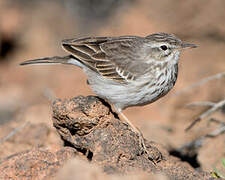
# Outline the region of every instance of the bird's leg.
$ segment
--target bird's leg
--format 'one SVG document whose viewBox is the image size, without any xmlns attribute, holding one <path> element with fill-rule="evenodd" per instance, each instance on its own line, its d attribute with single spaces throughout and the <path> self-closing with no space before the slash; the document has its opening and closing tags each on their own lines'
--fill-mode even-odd
<svg viewBox="0 0 225 180">
<path fill-rule="evenodd" d="M 162 157 L 162 155 L 160 151 L 158 151 L 157 147 L 156 149 L 155 147 L 153 151 L 149 150 L 151 151 L 149 151 L 146 146 L 145 143 L 144 138 L 140 130 L 136 128 L 122 112 L 121 110 L 119 111 L 117 111 L 119 115 L 119 116 L 123 117 L 121 119 L 125 120 L 128 124 L 138 136 L 139 138 L 139 145 L 142 149 L 141 155 L 143 153 L 147 154 L 149 160 L 150 160 L 155 164 L 160 161 L 161 161 Z"/>
<path fill-rule="evenodd" d="M 149 160 L 150 160 L 155 164 L 163 159 L 161 152 L 156 148 L 152 147 L 151 146 L 150 152 L 147 148 L 145 144 L 144 138 L 140 130 L 136 128 L 122 112 L 122 109 L 116 108 L 114 105 L 114 108 L 118 114 L 121 119 L 122 120 L 126 122 L 138 136 L 139 138 L 139 146 L 140 146 L 142 151 L 141 151 L 140 155 L 141 154 L 143 153 L 147 155 Z"/>
<path fill-rule="evenodd" d="M 133 130 L 134 132 L 138 134 L 140 146 L 141 147 L 143 148 L 144 153 L 148 153 L 147 149 L 145 145 L 144 138 L 142 134 L 139 129 L 136 128 L 129 120 L 122 112 L 121 110 L 116 111 L 118 112 L 119 116 L 121 116 L 121 120 L 122 119 L 128 123 L 129 126 L 130 124 L 130 126 Z"/>
<path fill-rule="evenodd" d="M 120 110 L 119 114 L 122 118 L 121 119 L 125 120 L 132 128 L 136 133 L 141 134 L 141 133 L 129 120 Z"/>
</svg>

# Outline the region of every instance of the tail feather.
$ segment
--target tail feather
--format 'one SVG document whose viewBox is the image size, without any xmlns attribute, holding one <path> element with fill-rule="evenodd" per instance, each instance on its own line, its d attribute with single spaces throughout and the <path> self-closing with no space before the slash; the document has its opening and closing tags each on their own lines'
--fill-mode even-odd
<svg viewBox="0 0 225 180">
<path fill-rule="evenodd" d="M 66 56 L 62 57 L 58 56 L 53 56 L 55 57 L 47 57 L 38 59 L 28 60 L 21 63 L 19 64 L 23 66 L 24 65 L 31 65 L 46 64 L 73 64 L 70 61 L 72 57 L 70 56 Z"/>
</svg>

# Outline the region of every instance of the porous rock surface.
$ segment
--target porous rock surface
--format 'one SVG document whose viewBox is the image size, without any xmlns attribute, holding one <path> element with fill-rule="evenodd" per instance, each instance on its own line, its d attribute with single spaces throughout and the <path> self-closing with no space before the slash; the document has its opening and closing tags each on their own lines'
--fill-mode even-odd
<svg viewBox="0 0 225 180">
<path fill-rule="evenodd" d="M 64 147 L 57 149 L 36 148 L 10 156 L 0 162 L 0 179 L 52 179 L 64 176 L 65 179 L 71 179 L 80 177 L 83 173 L 77 174 L 76 169 L 80 169 L 84 166 L 79 166 L 77 162 L 68 164 L 67 161 L 75 157 L 81 157 L 87 164 L 91 164 L 90 168 L 90 172 L 86 177 L 91 177 L 92 172 L 102 174 L 95 179 L 103 179 L 112 175 L 113 179 L 123 179 L 130 176 L 135 172 L 140 172 L 144 173 L 143 177 L 154 179 L 156 175 L 161 175 L 159 179 L 213 179 L 209 173 L 199 172 L 192 168 L 188 163 L 182 162 L 176 158 L 169 155 L 169 154 L 163 146 L 156 143 L 145 140 L 145 143 L 151 156 L 144 153 L 140 145 L 138 135 L 123 121 L 121 121 L 106 102 L 96 97 L 92 96 L 83 97 L 82 95 L 71 99 L 62 100 L 58 99 L 53 104 L 53 124 L 64 143 Z M 67 170 L 62 171 L 63 164 L 67 164 Z M 92 165 L 102 170 L 101 171 L 93 169 Z M 88 166 L 84 165 L 85 169 L 84 172 L 88 171 Z M 63 175 L 67 171 L 67 177 Z"/>
</svg>

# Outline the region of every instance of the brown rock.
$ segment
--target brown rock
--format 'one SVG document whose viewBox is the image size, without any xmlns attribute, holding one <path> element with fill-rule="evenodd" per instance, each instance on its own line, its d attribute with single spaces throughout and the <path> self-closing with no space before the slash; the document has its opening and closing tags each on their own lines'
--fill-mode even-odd
<svg viewBox="0 0 225 180">
<path fill-rule="evenodd" d="M 158 174 L 153 174 L 145 173 L 142 171 L 133 172 L 125 175 L 111 174 L 110 175 L 103 172 L 101 168 L 80 158 L 75 158 L 66 163 L 66 165 L 58 172 L 56 180 L 76 180 L 74 179 L 83 180 L 106 180 L 104 179 L 111 180 L 150 180 L 148 179 L 155 180 L 165 180 L 169 179 L 164 175 Z"/>
<path fill-rule="evenodd" d="M 0 163 L 0 179 L 8 180 L 14 179 L 12 180 L 21 179 L 48 179 L 54 177 L 59 168 L 69 159 L 70 159 L 75 156 L 74 152 L 75 153 L 74 149 L 67 147 L 53 151 L 52 149 L 51 151 L 46 149 L 37 148 L 16 154 L 8 157 Z"/>
<path fill-rule="evenodd" d="M 188 163 L 182 162 L 177 159 L 169 155 L 165 148 L 158 144 L 153 142 L 146 141 L 147 148 L 151 155 L 151 159 L 147 154 L 143 153 L 139 143 L 139 138 L 127 124 L 118 119 L 116 114 L 113 113 L 109 105 L 99 98 L 91 96 L 86 97 L 81 96 L 66 100 L 58 100 L 53 103 L 53 123 L 61 137 L 65 145 L 70 147 L 48 149 L 36 148 L 7 157 L 0 162 L 0 179 L 52 179 L 56 177 L 59 179 L 89 179 L 132 179 L 172 179 L 212 179 L 209 173 L 200 173 L 194 170 Z M 76 154 L 84 160 L 75 159 L 71 161 L 61 170 L 62 167 L 68 159 L 72 159 Z M 34 133 L 34 137 L 38 134 Z"/>
<path fill-rule="evenodd" d="M 176 179 L 202 179 L 203 175 L 196 171 L 187 163 L 183 163 L 168 155 L 168 153 L 164 148 L 157 144 L 152 142 L 146 141 L 148 150 L 153 155 L 154 159 L 158 158 L 158 162 L 154 163 L 145 153 L 141 153 L 142 151 L 140 146 L 138 137 L 127 124 L 119 120 L 115 114 L 114 115 L 108 104 L 96 97 L 90 96 L 86 97 L 81 96 L 66 100 L 58 100 L 53 103 L 53 123 L 66 145 L 73 147 L 77 150 L 82 153 L 91 161 L 97 164 L 104 169 L 104 172 L 111 173 L 129 173 L 135 171 L 144 171 L 150 173 L 157 173 L 166 174 L 169 178 Z M 207 174 L 204 178 L 209 179 L 211 175 Z"/>
</svg>

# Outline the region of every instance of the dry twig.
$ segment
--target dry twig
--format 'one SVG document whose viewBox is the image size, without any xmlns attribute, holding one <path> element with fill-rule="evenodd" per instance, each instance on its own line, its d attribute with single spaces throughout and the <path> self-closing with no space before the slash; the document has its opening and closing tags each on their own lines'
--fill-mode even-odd
<svg viewBox="0 0 225 180">
<path fill-rule="evenodd" d="M 182 152 L 186 151 L 186 150 L 190 151 L 188 150 L 195 150 L 203 145 L 203 141 L 204 142 L 206 138 L 212 138 L 217 136 L 225 132 L 225 123 L 214 119 L 210 119 L 210 121 L 213 121 L 220 124 L 220 127 L 205 135 L 201 136 L 198 138 L 190 142 L 185 144 L 181 147 L 179 151 Z"/>
<path fill-rule="evenodd" d="M 189 125 L 185 130 L 186 131 L 190 130 L 195 124 L 204 118 L 205 118 L 209 116 L 213 113 L 220 109 L 221 108 L 225 105 L 225 99 L 218 102 L 219 103 L 214 103 L 214 104 L 213 106 L 209 105 L 212 107 L 210 108 L 206 111 L 204 112 Z"/>
<path fill-rule="evenodd" d="M 6 141 L 20 131 L 24 128 L 29 124 L 29 122 L 25 122 L 23 125 L 14 129 L 6 136 L 1 139 L 0 140 L 0 144 L 1 144 Z"/>
<path fill-rule="evenodd" d="M 225 125 L 221 126 L 221 127 L 206 135 L 205 137 L 214 137 L 219 135 L 225 132 Z"/>
<path fill-rule="evenodd" d="M 215 103 L 208 101 L 204 101 L 200 102 L 195 102 L 185 105 L 189 107 L 198 106 L 207 106 L 211 107 L 215 105 Z"/>
</svg>

